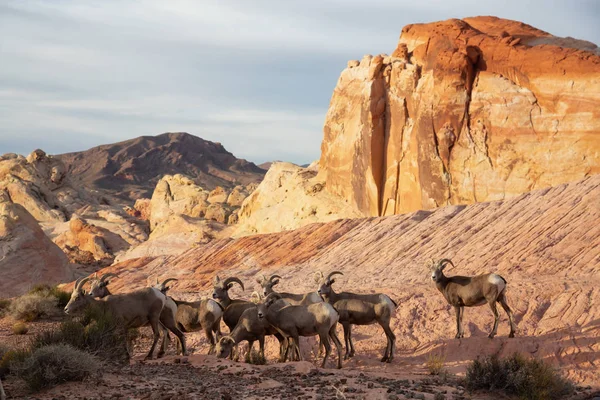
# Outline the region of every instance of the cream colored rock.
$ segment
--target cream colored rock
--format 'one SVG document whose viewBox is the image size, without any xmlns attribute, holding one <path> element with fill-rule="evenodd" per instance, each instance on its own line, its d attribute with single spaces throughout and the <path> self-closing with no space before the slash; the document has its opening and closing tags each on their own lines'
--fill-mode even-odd
<svg viewBox="0 0 600 400">
<path fill-rule="evenodd" d="M 350 207 L 337 197 L 332 195 L 323 189 L 324 183 L 316 178 L 316 174 L 314 170 L 305 169 L 293 164 L 276 162 L 272 164 L 264 179 L 258 187 L 244 202 L 238 213 L 239 220 L 235 235 L 240 236 L 255 233 L 267 233 L 293 229 L 315 222 L 329 221 L 341 218 L 359 217 L 360 213 Z"/>
<path fill-rule="evenodd" d="M 249 194 L 247 190 L 242 186 L 236 186 L 231 192 L 227 198 L 227 199 L 226 203 L 231 206 L 234 207 L 238 207 L 242 205 L 243 201 L 247 198 Z"/>
<path fill-rule="evenodd" d="M 231 207 L 225 203 L 214 203 L 209 205 L 206 211 L 204 218 L 208 220 L 213 220 L 223 224 L 227 223 L 232 211 L 232 207 Z"/>
<path fill-rule="evenodd" d="M 172 215 L 178 214 L 198 216 L 208 197 L 209 193 L 199 186 L 194 183 L 191 179 L 179 174 L 174 175 L 166 175 L 158 182 L 151 199 L 150 204 L 150 226 L 152 231 L 161 223 L 166 220 Z"/>
<path fill-rule="evenodd" d="M 35 283 L 56 283 L 74 279 L 73 271 L 65 254 L 46 236 L 36 220 L 22 205 L 11 202 L 6 190 L 0 190 L 0 271 L 2 278 L 0 282 L 0 297 L 9 297 L 22 294 L 31 288 Z"/>
<path fill-rule="evenodd" d="M 387 58 L 365 56 L 358 66 L 343 70 L 332 96 L 324 127 L 319 179 L 325 182 L 327 192 L 340 197 L 366 216 L 387 215 L 454 204 L 464 204 L 508 198 L 533 190 L 576 180 L 600 172 L 600 119 L 596 117 L 600 96 L 600 57 L 596 46 L 588 42 L 558 38 L 521 23 L 489 17 L 478 17 L 406 26 L 388 65 Z"/>
<path fill-rule="evenodd" d="M 211 191 L 209 195 L 207 200 L 210 204 L 219 203 L 223 203 L 227 201 L 228 196 L 228 192 L 223 188 L 219 186 L 218 186 L 213 190 Z"/>
</svg>

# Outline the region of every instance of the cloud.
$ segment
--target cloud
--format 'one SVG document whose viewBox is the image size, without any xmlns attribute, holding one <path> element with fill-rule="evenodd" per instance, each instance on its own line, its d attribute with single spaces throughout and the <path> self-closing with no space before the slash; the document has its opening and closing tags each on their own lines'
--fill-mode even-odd
<svg viewBox="0 0 600 400">
<path fill-rule="evenodd" d="M 600 43 L 600 32 L 595 28 L 600 12 L 595 1 L 585 0 L 580 2 L 531 0 L 500 2 L 422 0 L 418 1 L 374 0 L 306 0 L 301 2 L 256 0 L 202 1 L 163 1 L 153 0 L 130 2 L 107 0 L 101 2 L 13 0 L 0 4 L 0 120 L 0 152 L 28 152 L 39 146 L 51 153 L 81 150 L 99 144 L 170 131 L 186 131 L 211 140 L 222 142 L 230 152 L 257 162 L 278 159 L 307 163 L 319 157 L 323 122 L 333 88 L 347 60 L 360 58 L 364 55 L 393 51 L 401 29 L 405 24 L 477 15 L 494 15 L 523 21 L 559 36 L 571 36 Z"/>
</svg>

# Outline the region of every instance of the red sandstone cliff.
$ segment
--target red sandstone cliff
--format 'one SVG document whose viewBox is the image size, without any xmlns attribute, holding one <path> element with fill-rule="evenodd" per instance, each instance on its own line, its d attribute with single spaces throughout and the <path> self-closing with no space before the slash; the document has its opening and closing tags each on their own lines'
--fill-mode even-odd
<svg viewBox="0 0 600 400">
<path fill-rule="evenodd" d="M 340 77 L 332 97 L 325 123 L 319 176 L 326 182 L 326 189 L 346 200 L 366 215 L 386 215 L 452 204 L 460 204 L 504 199 L 529 191 L 576 180 L 600 172 L 600 51 L 594 44 L 567 38 L 558 38 L 522 23 L 490 17 L 478 17 L 406 26 L 392 55 L 365 56 L 361 61 L 350 61 Z"/>
</svg>

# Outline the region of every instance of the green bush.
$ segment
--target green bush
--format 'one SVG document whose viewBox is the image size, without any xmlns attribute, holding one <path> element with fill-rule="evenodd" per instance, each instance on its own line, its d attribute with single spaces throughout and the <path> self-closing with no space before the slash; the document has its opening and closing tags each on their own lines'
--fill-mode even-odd
<svg viewBox="0 0 600 400">
<path fill-rule="evenodd" d="M 88 307 L 80 318 L 64 321 L 58 327 L 42 332 L 34 337 L 30 345 L 31 349 L 35 349 L 55 344 L 67 344 L 84 351 L 88 352 L 105 360 L 121 362 L 128 359 L 125 330 L 119 322 L 109 312 L 105 312 L 101 309 L 96 307 Z"/>
<path fill-rule="evenodd" d="M 99 370 L 101 365 L 98 359 L 92 355 L 66 344 L 56 344 L 38 348 L 28 357 L 17 363 L 13 363 L 11 367 L 11 373 L 23 379 L 31 389 L 36 390 L 62 383 L 70 381 L 79 381 L 96 374 Z"/>
<path fill-rule="evenodd" d="M 54 296 L 50 297 L 42 293 L 29 293 L 17 298 L 12 301 L 9 308 L 9 312 L 12 317 L 18 320 L 29 322 L 34 321 L 42 317 L 49 316 L 57 312 L 57 300 Z"/>
<path fill-rule="evenodd" d="M 57 299 L 57 307 L 64 308 L 69 301 L 72 293 L 65 292 L 60 289 L 56 286 L 51 287 L 50 285 L 46 284 L 36 284 L 30 290 L 27 294 L 37 294 L 41 295 L 45 297 L 53 297 Z"/>
<path fill-rule="evenodd" d="M 464 385 L 471 391 L 475 390 L 498 391 L 524 399 L 539 400 L 547 400 L 560 399 L 572 393 L 574 388 L 570 382 L 558 374 L 556 370 L 541 360 L 525 358 L 517 353 L 507 358 L 501 359 L 494 355 L 487 357 L 482 360 L 478 359 L 474 361 L 468 366 Z"/>
<path fill-rule="evenodd" d="M 28 328 L 26 324 L 21 322 L 16 322 L 12 327 L 12 332 L 16 335 L 23 335 L 27 333 L 28 332 Z"/>
</svg>

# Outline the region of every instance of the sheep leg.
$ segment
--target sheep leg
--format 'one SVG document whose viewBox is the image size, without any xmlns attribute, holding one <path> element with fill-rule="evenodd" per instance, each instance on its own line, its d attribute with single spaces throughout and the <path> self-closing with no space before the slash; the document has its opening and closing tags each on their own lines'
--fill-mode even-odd
<svg viewBox="0 0 600 400">
<path fill-rule="evenodd" d="M 338 356 L 338 363 L 337 368 L 340 369 L 342 368 L 342 345 L 337 335 L 336 329 L 335 325 L 331 327 L 329 332 L 329 336 L 333 341 L 336 347 L 337 352 Z"/>
<path fill-rule="evenodd" d="M 150 324 L 153 332 L 153 342 L 149 352 L 145 358 L 145 360 L 149 360 L 153 359 L 153 357 L 154 351 L 158 342 L 160 338 L 160 334 L 159 325 L 160 324 L 158 316 L 151 316 Z"/>
<path fill-rule="evenodd" d="M 262 335 L 259 339 L 259 352 L 262 359 L 266 358 L 265 357 L 264 353 L 265 341 L 265 337 L 263 336 Z"/>
<path fill-rule="evenodd" d="M 328 332 L 327 334 L 319 333 L 320 342 L 324 344 L 325 350 L 325 355 L 322 362 L 321 367 L 321 368 L 325 368 L 326 362 L 331 352 L 331 345 L 328 338 Z"/>
<path fill-rule="evenodd" d="M 503 293 L 499 296 L 498 301 L 507 314 L 509 319 L 510 327 L 510 331 L 509 338 L 514 338 L 515 334 L 515 327 L 512 314 L 512 311 L 508 305 L 504 293 Z"/>
<path fill-rule="evenodd" d="M 455 338 L 459 339 L 464 337 L 464 334 L 462 330 L 462 319 L 464 307 L 455 306 L 456 319 L 457 327 L 457 333 L 455 337 Z"/>
<path fill-rule="evenodd" d="M 204 329 L 205 335 L 207 339 L 210 344 L 208 355 L 214 354 L 215 351 L 216 341 L 214 336 L 212 327 L 205 327 Z"/>
<path fill-rule="evenodd" d="M 348 341 L 350 345 L 350 351 L 349 356 L 350 358 L 354 357 L 355 353 L 355 350 L 352 337 L 352 326 L 350 323 L 349 328 L 349 334 Z"/>
<path fill-rule="evenodd" d="M 293 351 L 295 354 L 295 361 L 302 361 L 302 357 L 300 353 L 299 346 L 299 337 L 297 334 L 293 336 Z"/>
<path fill-rule="evenodd" d="M 344 360 L 347 360 L 349 358 L 350 348 L 349 342 L 350 332 L 350 325 L 346 323 L 342 325 L 344 334 L 345 345 L 346 349 L 344 357 Z"/>
<path fill-rule="evenodd" d="M 250 363 L 250 359 L 253 345 L 254 344 L 254 340 L 248 340 L 248 350 L 245 357 L 245 361 L 246 363 Z"/>
<path fill-rule="evenodd" d="M 395 335 L 389 326 L 389 321 L 381 323 L 382 328 L 383 328 L 387 338 L 387 343 L 385 352 L 384 356 L 380 361 L 389 363 L 393 360 L 394 356 L 394 352 L 395 342 L 396 338 Z"/>
<path fill-rule="evenodd" d="M 164 331 L 166 336 L 168 336 L 168 331 L 170 331 L 175 335 L 178 340 L 178 349 L 181 344 L 181 352 L 183 356 L 187 356 L 187 350 L 185 341 L 185 337 L 183 333 L 177 326 L 174 316 L 171 314 L 165 315 L 164 312 L 161 316 L 161 322 L 160 324 Z M 163 356 L 166 349 L 166 345 L 164 350 L 162 348 L 158 356 L 159 358 Z"/>
<path fill-rule="evenodd" d="M 497 332 L 497 330 L 499 319 L 499 315 L 496 304 L 496 300 L 492 300 L 492 301 L 488 303 L 494 315 L 494 323 L 493 328 L 488 337 L 493 339 Z"/>
<path fill-rule="evenodd" d="M 161 323 L 160 325 L 163 335 L 160 349 L 158 353 L 157 358 L 162 358 L 166 352 L 168 345 L 167 340 L 171 341 L 170 340 L 167 328 Z"/>
</svg>

